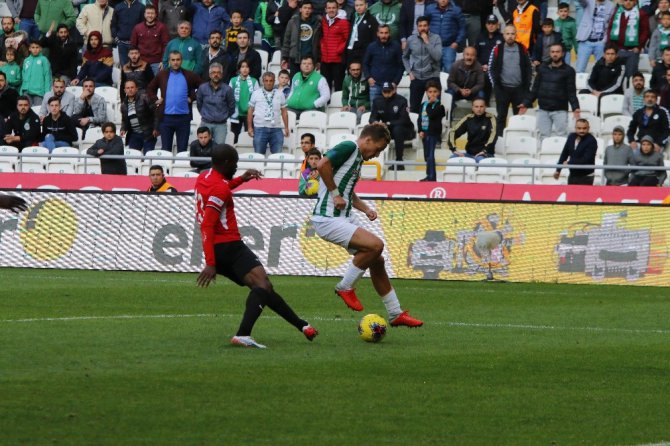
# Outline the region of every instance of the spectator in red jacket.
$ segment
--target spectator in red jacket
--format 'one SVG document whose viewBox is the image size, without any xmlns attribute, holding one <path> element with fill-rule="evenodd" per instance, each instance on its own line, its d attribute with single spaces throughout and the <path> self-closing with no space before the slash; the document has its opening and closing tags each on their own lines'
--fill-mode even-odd
<svg viewBox="0 0 670 446">
<path fill-rule="evenodd" d="M 145 21 L 136 25 L 133 29 L 131 36 L 131 47 L 138 48 L 142 56 L 143 60 L 150 64 L 154 75 L 159 71 L 162 58 L 166 47 L 169 41 L 169 35 L 166 25 L 156 20 L 157 12 L 155 7 L 151 4 L 146 4 L 144 15 Z"/>
<path fill-rule="evenodd" d="M 320 30 L 322 35 L 320 41 L 321 64 L 320 69 L 321 74 L 325 77 L 329 87 L 334 91 L 338 91 L 342 90 L 342 85 L 345 73 L 344 56 L 345 46 L 348 40 L 350 31 L 350 25 L 347 19 L 338 17 L 338 4 L 336 0 L 328 0 L 326 4 L 326 15 L 320 20 L 322 21 Z"/>
</svg>

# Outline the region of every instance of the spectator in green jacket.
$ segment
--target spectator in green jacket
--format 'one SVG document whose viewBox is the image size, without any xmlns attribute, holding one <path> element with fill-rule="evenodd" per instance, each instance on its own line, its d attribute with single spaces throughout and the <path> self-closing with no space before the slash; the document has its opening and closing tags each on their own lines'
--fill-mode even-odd
<svg viewBox="0 0 670 446">
<path fill-rule="evenodd" d="M 53 23 L 57 24 L 65 24 L 69 30 L 74 27 L 77 19 L 77 13 L 74 8 L 71 0 L 38 0 L 34 15 L 34 19 L 41 33 L 46 35 Z"/>
<path fill-rule="evenodd" d="M 362 114 L 370 110 L 370 101 L 368 84 L 362 73 L 362 63 L 359 61 L 352 61 L 349 65 L 348 73 L 344 79 L 342 93 L 342 111 L 349 111 L 357 114 L 357 123 L 360 123 Z"/>
<path fill-rule="evenodd" d="M 380 25 L 389 25 L 391 36 L 391 40 L 395 41 L 399 41 L 399 29 L 400 21 L 401 1 L 397 0 L 381 0 L 370 6 L 369 10 L 370 14 L 375 18 Z"/>
<path fill-rule="evenodd" d="M 569 15 L 569 9 L 570 7 L 568 3 L 560 3 L 558 6 L 558 18 L 554 22 L 554 30 L 561 33 L 562 37 L 562 41 L 565 49 L 565 56 L 564 61 L 566 64 L 570 64 L 571 58 L 571 50 L 574 48 L 577 52 L 577 42 L 576 38 L 577 30 L 576 20 Z"/>
<path fill-rule="evenodd" d="M 23 79 L 20 91 L 20 95 L 27 95 L 31 101 L 31 106 L 40 105 L 41 107 L 43 97 L 51 88 L 51 71 L 50 64 L 47 58 L 41 53 L 42 49 L 39 41 L 32 41 L 29 47 L 30 55 L 23 61 L 22 78 Z"/>
<path fill-rule="evenodd" d="M 182 56 L 182 69 L 196 72 L 200 72 L 200 68 L 202 47 L 198 41 L 194 39 L 191 35 L 192 28 L 190 22 L 186 21 L 181 21 L 178 26 L 178 37 L 169 41 L 164 53 L 162 65 L 163 69 L 169 66 L 168 61 L 169 54 L 173 51 L 178 51 Z"/>
</svg>

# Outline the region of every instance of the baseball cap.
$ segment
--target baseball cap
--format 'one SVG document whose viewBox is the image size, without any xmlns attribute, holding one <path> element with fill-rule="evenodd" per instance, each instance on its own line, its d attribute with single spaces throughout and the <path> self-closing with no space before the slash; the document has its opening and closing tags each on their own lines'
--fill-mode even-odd
<svg viewBox="0 0 670 446">
<path fill-rule="evenodd" d="M 486 20 L 486 23 L 498 23 L 498 19 L 496 15 L 492 14 L 490 16 L 489 14 Z"/>
<path fill-rule="evenodd" d="M 382 91 L 387 90 L 385 91 L 390 91 L 394 89 L 394 87 L 392 83 L 388 82 L 384 82 L 382 86 Z"/>
</svg>

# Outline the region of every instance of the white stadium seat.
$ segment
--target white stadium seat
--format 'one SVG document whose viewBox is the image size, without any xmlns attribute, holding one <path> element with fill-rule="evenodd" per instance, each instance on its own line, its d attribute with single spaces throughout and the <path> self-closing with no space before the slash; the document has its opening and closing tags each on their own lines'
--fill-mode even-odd
<svg viewBox="0 0 670 446">
<path fill-rule="evenodd" d="M 507 179 L 507 160 L 503 158 L 496 157 L 492 158 L 487 158 L 482 160 L 478 163 L 478 167 L 475 173 L 475 181 L 479 183 L 504 183 Z"/>
<path fill-rule="evenodd" d="M 522 167 L 509 167 L 507 182 L 515 184 L 529 184 L 538 183 L 540 179 L 540 168 L 534 169 Z M 519 158 L 511 161 L 509 163 L 518 164 L 522 164 L 526 165 L 531 164 L 540 164 L 539 160 L 535 158 Z"/>
<path fill-rule="evenodd" d="M 264 168 L 265 155 L 252 152 L 247 153 L 241 153 L 239 156 L 238 167 L 238 171 L 241 172 L 248 169 L 253 169 L 258 170 L 262 172 Z"/>
<path fill-rule="evenodd" d="M 455 157 L 447 159 L 447 164 L 442 176 L 442 180 L 446 182 L 472 182 L 477 163 L 474 159 L 466 157 Z"/>
<path fill-rule="evenodd" d="M 538 147 L 538 140 L 534 137 L 522 134 L 512 133 L 505 138 L 505 143 L 502 155 L 510 159 L 514 157 L 533 157 L 537 155 Z"/>
<path fill-rule="evenodd" d="M 349 112 L 336 112 L 328 116 L 328 120 L 326 132 L 326 137 L 340 133 L 349 133 L 353 135 L 355 133 L 357 117 L 355 113 Z"/>
<path fill-rule="evenodd" d="M 278 153 L 274 154 L 270 154 L 267 159 L 264 172 L 264 176 L 268 178 L 294 178 L 296 169 L 300 164 L 294 161 L 299 161 L 300 159 L 291 154 L 285 153 Z M 282 163 L 277 161 L 292 161 L 294 162 Z"/>
<path fill-rule="evenodd" d="M 306 132 L 315 133 L 325 133 L 327 122 L 327 117 L 326 113 L 315 110 L 309 110 L 301 113 L 297 128 L 298 135 Z"/>
</svg>

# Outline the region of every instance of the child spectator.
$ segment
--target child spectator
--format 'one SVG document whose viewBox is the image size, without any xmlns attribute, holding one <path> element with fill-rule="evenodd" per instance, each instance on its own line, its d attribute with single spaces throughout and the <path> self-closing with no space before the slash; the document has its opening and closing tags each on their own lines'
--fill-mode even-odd
<svg viewBox="0 0 670 446">
<path fill-rule="evenodd" d="M 22 83 L 21 68 L 16 61 L 17 50 L 11 47 L 5 49 L 5 55 L 6 63 L 0 66 L 0 71 L 4 72 L 6 76 L 7 84 L 11 87 L 15 89 L 20 89 Z"/>
<path fill-rule="evenodd" d="M 664 49 L 670 46 L 670 11 L 665 11 L 660 14 L 660 23 L 656 29 L 652 33 L 649 43 L 649 60 L 655 62 L 661 59 L 661 55 Z"/>
<path fill-rule="evenodd" d="M 653 137 L 646 135 L 641 138 L 639 151 L 634 152 L 632 166 L 664 166 L 663 156 L 662 152 L 655 150 Z M 643 170 L 633 170 L 628 183 L 629 186 L 659 186 L 663 184 L 667 176 L 665 171 Z"/>
<path fill-rule="evenodd" d="M 421 106 L 417 122 L 417 127 L 423 143 L 424 157 L 426 164 L 426 177 L 419 181 L 436 181 L 435 150 L 437 142 L 441 140 L 442 128 L 442 118 L 445 117 L 445 110 L 439 99 L 441 87 L 436 81 L 429 80 L 426 85 L 426 93 L 428 100 L 423 102 Z"/>
<path fill-rule="evenodd" d="M 352 61 L 349 65 L 348 73 L 344 79 L 342 89 L 342 95 L 343 111 L 349 111 L 357 115 L 357 123 L 360 123 L 362 114 L 370 110 L 369 86 L 367 81 L 364 77 L 362 71 L 362 64 L 358 61 Z"/>
<path fill-rule="evenodd" d="M 604 158 L 604 165 L 623 166 L 633 164 L 633 152 L 629 145 L 625 144 L 624 140 L 625 134 L 625 129 L 621 126 L 617 126 L 613 129 L 612 136 L 613 144 L 606 147 Z M 628 184 L 630 170 L 609 169 L 605 169 L 604 174 L 606 181 L 606 185 L 619 186 Z"/>
<path fill-rule="evenodd" d="M 237 38 L 237 33 L 243 29 L 242 24 L 243 20 L 241 12 L 237 11 L 233 11 L 231 14 L 231 26 L 226 31 L 224 43 L 225 43 L 225 48 L 228 54 L 234 53 L 238 51 Z"/>
<path fill-rule="evenodd" d="M 46 115 L 42 122 L 42 145 L 48 148 L 51 153 L 57 147 L 72 147 L 74 141 L 78 140 L 78 136 L 74 122 L 66 113 L 61 111 L 61 100 L 57 97 L 51 97 L 48 102 L 50 114 Z"/>
<path fill-rule="evenodd" d="M 319 183 L 319 174 L 317 168 L 318 163 L 321 158 L 321 152 L 315 148 L 311 148 L 306 155 L 305 167 L 301 171 L 299 182 L 299 194 L 306 196 L 313 196 L 318 193 Z"/>
<path fill-rule="evenodd" d="M 291 93 L 290 76 L 288 70 L 282 69 L 278 75 L 278 90 L 283 93 L 286 100 Z"/>
<path fill-rule="evenodd" d="M 571 58 L 571 52 L 573 48 L 577 50 L 577 39 L 576 41 L 577 27 L 576 20 L 569 15 L 570 4 L 566 3 L 560 3 L 558 6 L 558 18 L 554 22 L 554 27 L 555 31 L 560 32 L 562 36 L 562 39 L 565 51 L 565 57 L 564 61 L 566 64 L 570 64 Z"/>
<path fill-rule="evenodd" d="M 28 96 L 31 102 L 31 106 L 41 105 L 43 97 L 51 88 L 51 70 L 49 60 L 41 53 L 42 49 L 39 41 L 32 41 L 29 47 L 30 54 L 24 61 L 21 75 L 22 79 L 22 84 L 19 94 Z"/>
<path fill-rule="evenodd" d="M 97 31 L 93 31 L 89 35 L 85 50 L 83 54 L 82 65 L 78 73 L 76 78 L 71 81 L 71 85 L 77 85 L 84 79 L 89 78 L 94 80 L 97 86 L 111 86 L 113 82 L 112 79 L 112 66 L 114 62 L 112 52 L 109 48 L 102 46 L 102 37 L 101 33 Z"/>
<path fill-rule="evenodd" d="M 554 30 L 554 21 L 550 18 L 545 18 L 541 27 L 542 31 L 537 38 L 533 53 L 533 65 L 537 66 L 544 62 L 550 61 L 550 54 L 549 56 L 550 47 L 555 44 L 563 44 L 563 39 L 562 34 Z"/>
<path fill-rule="evenodd" d="M 250 71 L 250 66 L 248 60 L 243 60 L 238 63 L 238 69 L 239 75 L 232 78 L 230 82 L 230 86 L 233 90 L 236 106 L 234 114 L 230 119 L 231 125 L 231 130 L 234 135 L 234 143 L 236 144 L 243 126 L 247 131 L 247 114 L 250 96 L 258 87 L 258 81 L 249 75 Z"/>
<path fill-rule="evenodd" d="M 87 154 L 97 157 L 104 155 L 124 155 L 124 146 L 122 138 L 116 134 L 116 124 L 107 122 L 102 125 L 103 138 L 98 140 L 87 150 Z M 120 159 L 101 159 L 101 174 L 127 175 L 126 159 Z"/>
</svg>

